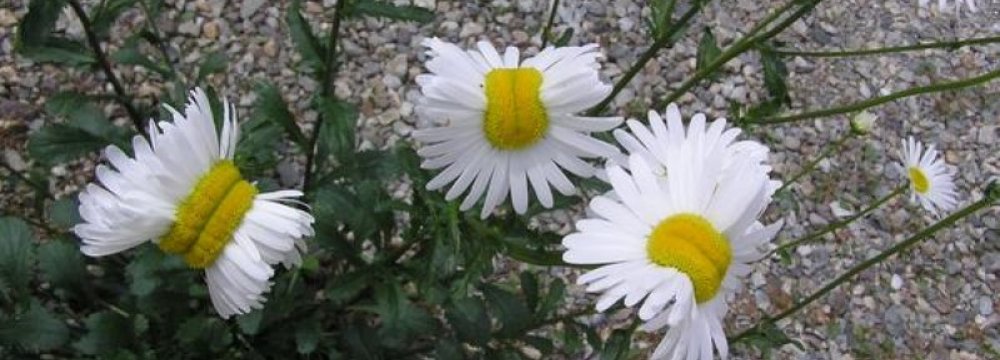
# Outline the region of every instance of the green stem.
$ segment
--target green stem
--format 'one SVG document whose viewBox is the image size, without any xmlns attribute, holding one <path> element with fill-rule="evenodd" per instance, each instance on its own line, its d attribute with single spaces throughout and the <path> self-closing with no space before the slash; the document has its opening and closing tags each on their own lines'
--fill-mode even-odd
<svg viewBox="0 0 1000 360">
<path fill-rule="evenodd" d="M 88 42 L 93 52 L 98 63 L 101 67 L 108 81 L 112 86 L 116 94 L 116 99 L 125 109 L 138 132 L 148 138 L 147 130 L 144 124 L 143 117 L 131 102 L 125 89 L 115 74 L 107 57 L 102 48 L 96 33 L 95 33 L 91 22 L 79 0 L 70 0 L 69 4 L 80 21 L 86 36 Z"/>
<path fill-rule="evenodd" d="M 592 108 L 587 113 L 588 116 L 596 116 L 603 112 L 611 102 L 650 60 L 654 58 L 658 51 L 672 44 L 672 40 L 678 32 L 686 28 L 687 23 L 703 8 L 703 2 L 698 2 L 685 12 L 678 21 L 674 23 L 649 47 L 615 84 L 611 92 L 599 103 Z"/>
<path fill-rule="evenodd" d="M 848 131 L 837 140 L 828 144 L 820 154 L 820 155 L 804 166 L 799 172 L 794 175 L 775 191 L 774 196 L 776 196 L 789 188 L 804 176 L 812 172 L 822 160 L 826 158 L 839 149 L 846 141 L 852 137 L 853 133 L 852 131 Z"/>
<path fill-rule="evenodd" d="M 759 329 L 764 323 L 775 323 L 795 313 L 823 296 L 868 268 L 880 263 L 888 258 L 912 247 L 942 229 L 950 226 L 962 219 L 982 209 L 990 206 L 1000 198 L 1000 189 L 996 183 L 991 183 L 988 188 L 986 196 L 928 227 L 907 239 L 883 251 L 877 255 L 855 266 L 810 295 L 787 309 L 771 317 L 765 318 L 753 326 L 730 339 L 731 344 L 737 342 L 754 332 L 755 329 Z"/>
<path fill-rule="evenodd" d="M 548 44 L 549 39 L 551 35 L 550 32 L 556 16 L 557 11 L 559 4 L 560 0 L 552 0 L 552 6 L 546 23 L 543 29 L 542 36 L 541 34 L 542 39 L 541 48 L 544 49 Z"/>
<path fill-rule="evenodd" d="M 345 5 L 348 1 L 344 0 L 340 0 L 336 2 L 335 11 L 328 38 L 325 57 L 325 71 L 320 73 L 322 77 L 320 91 L 322 92 L 322 96 L 333 97 L 335 92 L 335 86 L 334 82 L 338 69 L 337 52 L 337 48 L 342 19 L 344 13 Z M 305 174 L 303 182 L 303 192 L 308 195 L 312 189 L 315 175 L 320 169 L 313 169 L 317 150 L 316 148 L 325 116 L 318 116 L 308 141 L 305 166 Z"/>
<path fill-rule="evenodd" d="M 893 191 L 872 203 L 866 208 L 843 220 L 829 224 L 820 230 L 793 241 L 782 244 L 767 254 L 769 256 L 779 252 L 793 249 L 802 244 L 814 241 L 823 237 L 823 236 L 839 229 L 870 213 L 893 198 L 905 192 L 909 185 L 905 185 L 896 188 Z"/>
<path fill-rule="evenodd" d="M 889 47 L 870 49 L 833 51 L 803 51 L 783 49 L 773 50 L 773 53 L 784 56 L 797 56 L 823 58 L 839 57 L 862 56 L 930 49 L 940 49 L 955 50 L 965 46 L 989 44 L 1000 42 L 1000 36 L 994 37 L 976 38 L 957 41 L 945 41 L 902 46 Z"/>
<path fill-rule="evenodd" d="M 749 123 L 766 124 L 779 124 L 814 118 L 825 117 L 840 114 L 856 112 L 903 98 L 923 94 L 954 90 L 984 84 L 996 78 L 1000 77 L 1000 68 L 978 76 L 964 79 L 925 86 L 911 88 L 906 90 L 844 106 L 783 116 L 772 117 L 755 120 L 748 120 Z"/>
<path fill-rule="evenodd" d="M 759 23 L 753 28 L 745 36 L 729 47 L 713 61 L 703 68 L 697 70 L 695 74 L 684 82 L 661 101 L 655 108 L 661 108 L 675 101 L 696 85 L 713 74 L 720 68 L 734 58 L 754 47 L 758 43 L 776 35 L 813 9 L 821 0 L 811 0 L 802 4 L 798 10 L 773 28 L 763 33 L 757 33 L 773 22 L 794 5 L 800 4 L 801 0 L 793 0 L 777 10 Z"/>
</svg>

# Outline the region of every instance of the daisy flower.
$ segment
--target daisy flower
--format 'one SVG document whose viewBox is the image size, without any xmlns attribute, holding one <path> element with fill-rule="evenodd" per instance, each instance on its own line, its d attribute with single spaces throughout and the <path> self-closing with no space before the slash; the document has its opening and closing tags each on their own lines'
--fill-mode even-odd
<svg viewBox="0 0 1000 360">
<path fill-rule="evenodd" d="M 751 263 L 765 256 L 759 247 L 771 241 L 781 226 L 780 222 L 765 226 L 757 220 L 771 200 L 775 185 L 767 176 L 770 169 L 761 163 L 768 153 L 765 146 L 750 142 L 734 142 L 740 130 L 727 128 L 723 118 L 707 124 L 703 115 L 695 115 L 686 131 L 676 107 L 670 106 L 665 126 L 659 116 L 651 114 L 651 130 L 636 123 L 630 123 L 636 143 L 625 147 L 633 150 L 627 161 L 629 172 L 613 162 L 606 168 L 614 195 L 597 196 L 589 205 L 590 216 L 576 223 L 577 231 L 565 237 L 562 243 L 567 249 L 562 258 L 570 264 L 603 265 L 579 277 L 578 283 L 587 285 L 586 291 L 602 293 L 596 304 L 597 311 L 605 311 L 620 300 L 628 307 L 639 305 L 638 317 L 646 322 L 642 328 L 650 332 L 668 326 L 665 336 L 651 358 L 713 359 L 713 349 L 726 359 L 728 346 L 721 322 L 727 311 L 726 297 L 740 289 L 740 279 L 751 272 Z"/>
<path fill-rule="evenodd" d="M 925 150 L 923 144 L 910 137 L 903 142 L 904 151 L 902 155 L 903 161 L 903 166 L 907 172 L 912 192 L 911 201 L 917 201 L 925 209 L 935 215 L 939 215 L 943 211 L 949 211 L 957 207 L 957 196 L 953 180 L 954 172 L 948 168 L 933 145 L 928 146 Z"/>
<path fill-rule="evenodd" d="M 973 12 L 979 11 L 975 0 L 937 0 L 938 8 L 944 11 L 949 11 L 953 9 L 956 13 L 959 11 L 962 4 L 964 4 Z M 927 7 L 931 0 L 919 0 L 919 5 L 922 7 Z"/>
<path fill-rule="evenodd" d="M 165 252 L 182 256 L 190 267 L 204 270 L 211 301 L 219 315 L 224 318 L 261 308 L 273 274 L 272 265 L 281 262 L 288 268 L 301 262 L 300 252 L 305 250 L 304 236 L 313 236 L 313 216 L 289 205 L 303 194 L 295 189 L 261 193 L 254 185 L 243 178 L 233 161 L 239 130 L 232 107 L 225 103 L 221 135 L 217 133 L 209 101 L 202 89 L 195 89 L 183 114 L 167 106 L 173 117 L 173 122 L 162 121 L 149 127 L 149 140 L 137 135 L 132 140 L 134 156 L 130 157 L 117 146 L 108 146 L 103 153 L 113 168 L 103 165 L 97 166 L 96 175 L 100 185 L 91 182 L 81 194 L 79 211 L 84 221 L 72 229 L 83 241 L 81 249 L 84 254 L 97 257 L 118 253 L 150 241 Z"/>
<path fill-rule="evenodd" d="M 484 219 L 510 195 L 515 212 L 524 213 L 528 207 L 529 183 L 540 203 L 548 209 L 554 203 L 550 185 L 564 195 L 572 195 L 576 188 L 565 175 L 564 170 L 580 177 L 589 177 L 595 174 L 594 167 L 581 159 L 618 154 L 617 147 L 590 137 L 588 133 L 610 130 L 622 122 L 619 117 L 584 117 L 574 115 L 596 104 L 612 90 L 598 78 L 597 44 L 578 47 L 546 48 L 536 55 L 521 61 L 518 48 L 508 47 L 502 55 L 488 42 L 479 42 L 476 50 L 465 51 L 453 44 L 435 38 L 424 40 L 430 58 L 425 64 L 430 73 L 416 77 L 424 96 L 417 105 L 417 113 L 434 126 L 413 132 L 414 138 L 426 144 L 417 153 L 425 159 L 422 168 L 443 170 L 426 185 L 431 191 L 452 183 L 445 199 L 452 200 L 468 191 L 461 205 L 462 210 L 470 208 L 486 193 L 481 215 Z"/>
</svg>

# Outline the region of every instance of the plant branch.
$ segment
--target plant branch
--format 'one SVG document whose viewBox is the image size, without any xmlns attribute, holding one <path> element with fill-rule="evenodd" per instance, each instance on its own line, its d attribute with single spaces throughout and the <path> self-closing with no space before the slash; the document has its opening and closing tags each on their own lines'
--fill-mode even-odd
<svg viewBox="0 0 1000 360">
<path fill-rule="evenodd" d="M 800 179 L 806 175 L 812 172 L 821 161 L 829 156 L 840 148 L 846 141 L 852 137 L 853 132 L 849 130 L 837 140 L 828 144 L 818 156 L 807 164 L 797 173 L 784 183 L 775 191 L 773 196 L 776 196 L 780 193 L 787 190 Z"/>
<path fill-rule="evenodd" d="M 805 243 L 814 241 L 821 238 L 825 235 L 841 228 L 870 213 L 893 198 L 901 194 L 907 189 L 908 185 L 904 185 L 896 188 L 888 194 L 872 203 L 868 207 L 841 221 L 832 223 L 820 230 L 793 241 L 782 244 L 768 253 L 767 257 L 782 251 L 793 249 L 798 246 Z"/>
<path fill-rule="evenodd" d="M 772 117 L 755 120 L 748 120 L 749 123 L 766 124 L 779 124 L 814 118 L 825 117 L 840 114 L 856 112 L 896 100 L 912 96 L 930 93 L 954 90 L 983 84 L 1000 77 L 1000 68 L 978 76 L 959 80 L 924 86 L 916 87 L 894 93 L 884 96 L 874 98 L 848 105 L 838 107 L 783 116 Z"/>
<path fill-rule="evenodd" d="M 70 0 L 69 3 L 81 23 L 88 42 L 94 53 L 97 61 L 100 65 L 108 81 L 112 86 L 116 94 L 116 99 L 125 109 L 132 121 L 138 132 L 148 138 L 147 130 L 142 116 L 131 102 L 125 89 L 115 74 L 107 57 L 102 48 L 96 33 L 95 33 L 91 22 L 79 0 Z"/>
<path fill-rule="evenodd" d="M 611 92 L 599 103 L 592 108 L 586 113 L 590 116 L 595 116 L 603 112 L 610 103 L 651 59 L 655 57 L 658 51 L 672 44 L 672 40 L 681 30 L 686 29 L 687 25 L 691 20 L 703 7 L 703 2 L 697 2 L 663 33 L 637 60 L 615 84 Z"/>
<path fill-rule="evenodd" d="M 334 81 L 338 70 L 337 49 L 339 34 L 347 0 L 338 0 L 336 4 L 335 10 L 327 42 L 325 58 L 325 71 L 321 72 L 322 77 L 320 91 L 322 92 L 321 96 L 329 97 L 333 97 L 335 92 L 335 86 Z M 316 148 L 324 120 L 324 116 L 318 116 L 308 141 L 305 166 L 305 174 L 303 182 L 303 191 L 307 194 L 312 190 L 315 173 L 320 169 L 313 169 L 317 150 Z"/>
<path fill-rule="evenodd" d="M 928 49 L 940 49 L 955 50 L 967 46 L 988 44 L 1000 42 L 1000 36 L 991 37 L 978 38 L 955 41 L 946 41 L 900 46 L 888 47 L 869 49 L 832 51 L 804 51 L 785 49 L 777 49 L 772 51 L 773 53 L 784 56 L 797 56 L 823 58 L 861 56 L 921 50 Z"/>
<path fill-rule="evenodd" d="M 756 34 L 773 22 L 794 5 L 799 4 L 802 0 L 792 0 L 760 22 L 743 37 L 727 49 L 714 60 L 702 69 L 697 70 L 693 76 L 685 81 L 675 90 L 668 95 L 656 107 L 661 108 L 675 101 L 696 85 L 713 74 L 720 68 L 734 58 L 756 46 L 759 42 L 772 37 L 779 33 L 812 10 L 821 0 L 811 0 L 805 3 L 795 12 L 773 28 L 765 32 Z"/>
<path fill-rule="evenodd" d="M 731 338 L 730 343 L 738 342 L 758 329 L 765 323 L 775 323 L 795 313 L 849 280 L 863 271 L 903 251 L 908 249 L 942 229 L 952 225 L 958 221 L 982 209 L 990 206 L 1000 198 L 1000 185 L 991 182 L 986 191 L 986 195 L 981 199 L 926 228 L 914 235 L 855 266 L 810 295 L 787 309 L 771 317 L 763 319 L 753 326 Z"/>
<path fill-rule="evenodd" d="M 544 27 L 541 35 L 542 39 L 541 47 L 543 50 L 547 46 L 549 41 L 549 37 L 551 36 L 550 32 L 556 16 L 557 10 L 559 6 L 559 0 L 552 0 L 552 4 L 550 12 L 546 23 Z"/>
</svg>

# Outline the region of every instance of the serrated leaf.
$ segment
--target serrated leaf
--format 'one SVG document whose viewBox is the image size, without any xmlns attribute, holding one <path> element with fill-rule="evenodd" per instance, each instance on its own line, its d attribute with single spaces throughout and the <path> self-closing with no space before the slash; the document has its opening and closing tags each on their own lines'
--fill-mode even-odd
<svg viewBox="0 0 1000 360">
<path fill-rule="evenodd" d="M 69 337 L 69 332 L 64 322 L 39 304 L 33 302 L 28 311 L 12 318 L 0 319 L 0 344 L 20 348 L 33 353 L 55 349 L 65 344 Z"/>
<path fill-rule="evenodd" d="M 39 267 L 45 279 L 58 288 L 73 290 L 79 290 L 84 281 L 84 277 L 86 271 L 83 258 L 77 246 L 66 241 L 60 241 L 56 240 L 45 243 L 38 248 L 38 261 Z"/>
<path fill-rule="evenodd" d="M 0 276 L 8 287 L 17 293 L 28 291 L 28 286 L 31 276 L 34 263 L 34 251 L 33 240 L 35 236 L 33 230 L 23 220 L 11 217 L 2 217 L 0 221 Z"/>
<path fill-rule="evenodd" d="M 522 293 L 524 294 L 526 304 L 530 312 L 534 312 L 539 301 L 539 287 L 536 275 L 528 271 L 522 271 L 519 275 Z"/>
<path fill-rule="evenodd" d="M 376 306 L 372 309 L 380 316 L 381 324 L 378 330 L 379 339 L 382 344 L 391 348 L 402 348 L 415 336 L 433 333 L 437 327 L 436 321 L 423 309 L 414 305 L 406 296 L 397 283 L 390 283 L 376 288 L 375 295 Z"/>
<path fill-rule="evenodd" d="M 129 291 L 132 295 L 142 297 L 150 295 L 160 285 L 161 281 L 156 272 L 165 256 L 162 252 L 157 249 L 151 249 L 147 247 L 141 250 L 129 263 L 126 267 L 126 274 L 128 275 Z"/>
<path fill-rule="evenodd" d="M 226 325 L 220 319 L 201 316 L 195 316 L 189 318 L 181 324 L 174 337 L 183 345 L 190 347 L 198 347 L 206 349 L 210 351 L 219 351 L 226 348 L 232 341 L 232 335 Z"/>
<path fill-rule="evenodd" d="M 293 115 L 288 109 L 287 105 L 281 95 L 281 92 L 272 84 L 262 82 L 257 87 L 256 92 L 257 98 L 253 108 L 253 114 L 254 118 L 264 119 L 273 123 L 283 128 L 290 139 L 300 147 L 304 151 L 309 151 L 308 146 L 308 141 L 297 124 Z"/>
<path fill-rule="evenodd" d="M 317 97 L 317 108 L 324 120 L 317 142 L 318 152 L 316 157 L 317 163 L 317 168 L 321 168 L 323 162 L 327 156 L 331 155 L 340 162 L 345 162 L 354 158 L 355 148 L 355 129 L 358 117 L 358 113 L 355 107 L 351 104 L 341 100 L 331 100 L 325 97 Z"/>
<path fill-rule="evenodd" d="M 156 73 L 165 78 L 170 78 L 172 74 L 168 68 L 162 66 L 152 59 L 141 52 L 136 41 L 127 41 L 124 45 L 111 55 L 112 60 L 119 64 L 128 65 L 139 66 Z"/>
<path fill-rule="evenodd" d="M 631 329 L 618 329 L 614 330 L 602 349 L 600 359 L 603 360 L 623 360 L 627 358 L 631 344 L 631 337 L 632 333 Z"/>
<path fill-rule="evenodd" d="M 298 354 L 312 354 L 316 349 L 320 339 L 322 331 L 322 327 L 318 317 L 312 316 L 296 324 L 295 333 L 295 338 Z"/>
<path fill-rule="evenodd" d="M 89 153 L 99 150 L 109 143 L 106 140 L 81 129 L 63 124 L 53 124 L 43 128 L 31 135 L 28 145 L 29 152 L 33 158 L 47 164 L 55 164 L 75 159 Z"/>
<path fill-rule="evenodd" d="M 482 287 L 483 294 L 491 306 L 493 317 L 498 320 L 501 326 L 499 334 L 506 337 L 516 337 L 525 329 L 529 327 L 533 319 L 529 310 L 522 300 L 518 298 L 515 294 L 492 285 L 487 285 Z"/>
<path fill-rule="evenodd" d="M 303 63 L 313 71 L 320 74 L 325 74 L 326 70 L 325 57 L 326 51 L 325 46 L 321 44 L 313 32 L 312 28 L 302 16 L 300 11 L 301 5 L 301 0 L 293 0 L 288 9 L 286 15 L 286 21 L 288 25 L 291 38 L 297 50 L 302 57 Z"/>
<path fill-rule="evenodd" d="M 106 36 L 111 28 L 115 23 L 119 16 L 140 0 L 106 0 L 101 2 L 101 6 L 92 11 L 91 21 L 94 31 L 102 36 Z"/>
<path fill-rule="evenodd" d="M 445 316 L 459 338 L 464 341 L 475 345 L 484 346 L 490 341 L 491 321 L 486 311 L 486 307 L 480 299 L 473 297 L 454 299 L 445 310 Z"/>
<path fill-rule="evenodd" d="M 236 318 L 237 323 L 243 333 L 249 335 L 256 335 L 260 330 L 264 315 L 264 311 L 261 309 L 257 309 L 243 315 L 238 315 Z"/>
<path fill-rule="evenodd" d="M 240 125 L 240 136 L 234 160 L 242 173 L 249 176 L 273 171 L 278 162 L 278 158 L 276 150 L 282 139 L 282 130 L 279 126 L 264 118 L 254 117 Z"/>
<path fill-rule="evenodd" d="M 198 69 L 197 82 L 202 82 L 207 76 L 225 71 L 227 67 L 227 60 L 225 52 L 220 50 L 209 53 L 202 59 Z"/>
<path fill-rule="evenodd" d="M 48 210 L 48 217 L 52 224 L 62 229 L 70 229 L 74 226 L 82 221 L 78 211 L 79 205 L 76 195 L 75 195 L 55 200 L 50 206 Z"/>
<path fill-rule="evenodd" d="M 771 99 L 777 102 L 779 106 L 783 104 L 790 104 L 791 101 L 788 95 L 788 90 L 786 80 L 788 72 L 782 58 L 767 48 L 764 48 L 759 51 L 763 67 L 765 88 L 767 89 Z"/>
<path fill-rule="evenodd" d="M 505 254 L 516 260 L 533 265 L 546 266 L 562 266 L 567 264 L 562 259 L 562 252 L 550 251 L 542 249 L 532 249 L 525 245 L 525 239 L 513 237 L 505 237 L 503 240 L 505 250 Z"/>
<path fill-rule="evenodd" d="M 28 11 L 22 20 L 18 25 L 16 45 L 19 50 L 26 48 L 43 45 L 46 40 L 50 37 L 56 23 L 61 13 L 62 8 L 66 6 L 67 0 L 48 0 L 46 1 L 31 1 L 28 5 Z"/>
<path fill-rule="evenodd" d="M 538 309 L 537 313 L 539 317 L 546 317 L 553 313 L 559 307 L 557 306 L 566 299 L 565 294 L 566 287 L 564 282 L 558 278 L 554 278 L 550 283 L 549 288 Z"/>
<path fill-rule="evenodd" d="M 703 69 L 717 59 L 721 54 L 722 50 L 718 47 L 716 39 L 709 27 L 705 27 L 697 50 L 696 69 Z M 717 73 L 712 75 L 717 77 Z"/>
<path fill-rule="evenodd" d="M 336 305 L 341 305 L 349 300 L 354 298 L 363 290 L 367 287 L 372 279 L 370 272 L 364 271 L 353 271 L 337 277 L 337 278 L 327 282 L 326 293 L 327 300 Z"/>
<path fill-rule="evenodd" d="M 45 39 L 45 44 L 21 48 L 19 53 L 25 57 L 38 62 L 48 63 L 63 64 L 71 66 L 87 66 L 96 64 L 96 60 L 92 54 L 91 50 L 78 41 L 74 40 L 56 37 Z"/>
<path fill-rule="evenodd" d="M 395 5 L 390 2 L 370 0 L 364 1 L 356 2 L 352 9 L 352 14 L 387 18 L 396 20 L 413 21 L 420 23 L 427 23 L 434 20 L 434 12 L 425 8 L 413 5 Z"/>
<path fill-rule="evenodd" d="M 134 340 L 133 323 L 126 318 L 116 313 L 107 311 L 103 311 L 88 316 L 84 322 L 87 331 L 80 340 L 73 345 L 77 350 L 85 354 L 92 355 L 96 355 L 109 354 L 120 348 L 128 346 Z"/>
</svg>

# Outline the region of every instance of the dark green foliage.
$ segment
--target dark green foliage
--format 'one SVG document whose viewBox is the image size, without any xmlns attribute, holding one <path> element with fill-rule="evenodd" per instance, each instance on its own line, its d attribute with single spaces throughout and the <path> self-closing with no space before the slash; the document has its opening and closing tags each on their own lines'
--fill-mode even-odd
<svg viewBox="0 0 1000 360">
<path fill-rule="evenodd" d="M 434 13 L 427 9 L 412 5 L 395 5 L 388 1 L 366 0 L 363 0 L 354 2 L 350 10 L 352 14 L 378 17 L 382 17 L 390 19 L 406 21 L 414 21 L 420 23 L 426 23 L 432 21 L 434 17 Z"/>
<path fill-rule="evenodd" d="M 706 67 L 718 58 L 722 52 L 718 45 L 715 37 L 712 33 L 710 28 L 705 27 L 702 34 L 702 37 L 699 43 L 696 61 L 696 69 L 702 69 Z M 713 75 L 717 77 L 717 73 Z"/>
</svg>

